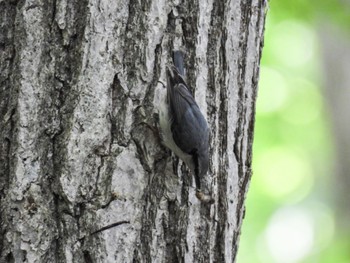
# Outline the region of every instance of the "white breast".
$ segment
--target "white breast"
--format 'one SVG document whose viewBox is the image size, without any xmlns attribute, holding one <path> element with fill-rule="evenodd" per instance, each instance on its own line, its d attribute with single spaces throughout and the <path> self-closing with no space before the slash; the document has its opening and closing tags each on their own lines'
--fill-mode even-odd
<svg viewBox="0 0 350 263">
<path fill-rule="evenodd" d="M 185 162 L 187 166 L 191 169 L 192 172 L 194 172 L 194 166 L 192 156 L 186 153 L 185 153 L 178 147 L 173 139 L 171 129 L 171 125 L 169 117 L 169 107 L 167 103 L 166 90 L 167 89 L 163 89 L 165 90 L 164 94 L 161 95 L 160 100 L 158 104 L 158 109 L 161 132 L 161 135 L 164 145 L 174 152 L 179 158 Z"/>
</svg>

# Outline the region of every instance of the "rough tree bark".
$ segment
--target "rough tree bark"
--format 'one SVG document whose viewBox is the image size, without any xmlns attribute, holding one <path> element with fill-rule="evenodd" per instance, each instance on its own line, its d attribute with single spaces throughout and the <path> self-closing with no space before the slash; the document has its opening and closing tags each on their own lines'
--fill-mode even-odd
<svg viewBox="0 0 350 263">
<path fill-rule="evenodd" d="M 241 224 L 244 213 L 244 200 L 251 174 L 251 157 L 257 84 L 263 37 L 266 4 L 264 0 L 235 1 L 147 0 L 143 1 L 79 0 L 1 0 L 0 5 L 0 81 L 1 85 L 0 96 L 0 197 L 1 203 L 0 262 L 233 262 L 236 255 Z M 202 204 L 196 199 L 191 177 L 185 166 L 162 145 L 158 135 L 156 104 L 163 89 L 159 81 L 165 82 L 165 66 L 174 47 L 186 50 L 187 81 L 194 91 L 196 99 L 207 118 L 211 131 L 210 163 L 211 187 L 215 200 L 212 206 Z M 118 226 L 93 234 L 101 228 L 119 222 Z"/>
</svg>

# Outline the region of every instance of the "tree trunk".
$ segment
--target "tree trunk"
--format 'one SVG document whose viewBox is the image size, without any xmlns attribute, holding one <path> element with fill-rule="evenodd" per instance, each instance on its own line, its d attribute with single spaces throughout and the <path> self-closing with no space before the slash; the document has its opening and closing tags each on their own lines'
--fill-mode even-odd
<svg viewBox="0 0 350 263">
<path fill-rule="evenodd" d="M 350 229 L 349 218 L 350 220 L 350 210 L 349 205 L 350 195 L 349 191 L 350 183 L 350 165 L 349 161 L 350 151 L 350 142 L 349 138 L 350 130 L 350 121 L 348 116 L 350 111 L 350 77 L 349 73 L 350 61 L 350 39 L 347 32 L 333 26 L 328 21 L 323 21 L 322 25 L 322 29 L 319 30 L 321 49 L 323 57 L 323 76 L 325 79 L 324 92 L 330 118 L 335 148 L 335 156 L 334 165 L 331 178 L 332 182 L 329 187 L 333 194 L 336 204 L 338 217 L 337 224 L 343 235 L 345 229 Z"/>
<path fill-rule="evenodd" d="M 244 211 L 244 200 L 251 175 L 251 159 L 256 95 L 266 7 L 265 0 L 237 1 L 157 1 L 17 0 L 0 1 L 0 84 L 0 122 L 0 197 L 1 203 L 0 262 L 234 262 L 237 251 L 238 241 Z M 170 62 L 171 50 L 180 48 L 186 52 L 187 83 L 193 88 L 197 102 L 206 116 L 211 130 L 210 147 L 210 185 L 215 201 L 212 206 L 200 203 L 196 198 L 191 175 L 183 164 L 162 145 L 159 135 L 156 105 L 164 89 L 160 81 L 165 83 L 165 65 Z"/>
</svg>

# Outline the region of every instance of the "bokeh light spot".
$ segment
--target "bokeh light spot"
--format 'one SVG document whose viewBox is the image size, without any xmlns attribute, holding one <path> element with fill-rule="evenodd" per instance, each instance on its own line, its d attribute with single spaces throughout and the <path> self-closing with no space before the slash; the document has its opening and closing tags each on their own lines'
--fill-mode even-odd
<svg viewBox="0 0 350 263">
<path fill-rule="evenodd" d="M 310 191 L 314 182 L 313 178 L 313 174 L 310 166 L 307 162 L 298 152 L 286 147 L 275 147 L 264 152 L 260 158 L 256 162 L 256 168 L 255 166 L 256 175 L 255 180 L 257 180 L 260 186 L 266 194 L 276 199 L 294 198 L 294 201 L 298 201 L 307 195 Z M 295 200 L 296 197 L 299 200 Z"/>
<path fill-rule="evenodd" d="M 312 83 L 304 79 L 298 79 L 293 81 L 289 81 L 294 88 L 292 93 L 294 98 L 290 100 L 290 104 L 286 107 L 282 117 L 287 121 L 292 124 L 300 125 L 304 125 L 312 122 L 319 118 L 321 113 L 322 105 L 322 100 L 319 89 Z"/>
<path fill-rule="evenodd" d="M 269 250 L 276 262 L 285 263 L 290 263 L 297 262 L 311 252 L 314 242 L 314 224 L 313 219 L 305 210 L 294 208 L 282 208 L 273 215 L 269 223 L 265 234 Z"/>
<path fill-rule="evenodd" d="M 277 61 L 278 61 L 284 65 L 290 67 L 295 68 L 303 66 L 311 60 L 315 54 L 316 38 L 313 30 L 307 25 L 299 21 L 291 20 L 285 20 L 277 25 L 274 29 L 274 31 L 270 40 L 270 46 L 274 46 L 273 54 Z"/>
<path fill-rule="evenodd" d="M 274 29 L 273 38 L 269 41 L 271 41 L 270 45 L 274 47 L 274 53 L 276 57 L 281 63 L 290 67 L 296 68 L 304 65 L 310 61 L 313 57 L 315 53 L 316 42 L 316 38 L 313 30 L 310 29 L 307 25 L 302 23 L 298 21 L 291 20 L 287 20 L 280 23 Z"/>
<path fill-rule="evenodd" d="M 285 77 L 277 71 L 271 68 L 262 66 L 261 69 L 261 77 L 259 83 L 259 93 L 257 103 L 257 111 L 260 114 L 268 113 L 279 110 L 285 103 L 288 96 L 288 92 Z"/>
</svg>

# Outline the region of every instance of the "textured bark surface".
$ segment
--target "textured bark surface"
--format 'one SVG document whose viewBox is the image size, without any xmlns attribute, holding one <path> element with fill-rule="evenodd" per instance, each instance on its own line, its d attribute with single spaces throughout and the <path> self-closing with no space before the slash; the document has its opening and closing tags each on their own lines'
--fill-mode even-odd
<svg viewBox="0 0 350 263">
<path fill-rule="evenodd" d="M 241 224 L 244 213 L 244 200 L 251 174 L 251 156 L 258 75 L 263 36 L 266 4 L 264 0 L 236 1 L 179 1 L 41 0 L 0 1 L 0 189 L 0 262 L 233 262 L 236 255 Z M 206 116 L 211 129 L 209 182 L 215 199 L 213 206 L 202 204 L 196 199 L 191 176 L 184 165 L 162 145 L 158 135 L 157 106 L 165 89 L 159 81 L 165 82 L 165 67 L 174 48 L 186 50 L 187 82 L 193 89 L 197 102 Z M 90 234 L 102 228 L 120 222 L 115 226 L 95 234 Z"/>
</svg>

